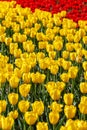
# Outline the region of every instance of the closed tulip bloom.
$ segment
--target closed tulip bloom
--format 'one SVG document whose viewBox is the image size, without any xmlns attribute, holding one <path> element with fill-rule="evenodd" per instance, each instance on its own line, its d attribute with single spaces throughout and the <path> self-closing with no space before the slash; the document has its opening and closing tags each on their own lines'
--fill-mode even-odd
<svg viewBox="0 0 87 130">
<path fill-rule="evenodd" d="M 81 82 L 80 85 L 80 89 L 81 93 L 87 93 L 87 82 Z"/>
<path fill-rule="evenodd" d="M 71 93 L 67 93 L 65 94 L 64 95 L 64 101 L 66 105 L 72 105 L 73 101 L 73 99 L 74 95 Z"/>
<path fill-rule="evenodd" d="M 84 36 L 83 39 L 84 44 L 87 44 L 87 36 Z"/>
<path fill-rule="evenodd" d="M 45 49 L 47 44 L 49 43 L 47 42 L 43 41 L 45 42 L 38 42 L 38 45 L 39 49 Z"/>
<path fill-rule="evenodd" d="M 76 113 L 76 107 L 73 105 L 67 106 L 69 105 L 65 105 L 64 110 L 65 116 L 69 119 L 74 118 Z"/>
<path fill-rule="evenodd" d="M 28 101 L 22 100 L 20 102 L 19 100 L 18 106 L 19 110 L 23 113 L 24 113 L 29 109 L 30 103 Z"/>
<path fill-rule="evenodd" d="M 84 74 L 84 79 L 87 80 L 87 71 L 85 71 Z"/>
<path fill-rule="evenodd" d="M 2 129 L 5 130 L 11 130 L 14 123 L 14 122 L 13 118 L 8 116 L 9 117 L 2 117 L 1 121 L 2 125 Z"/>
<path fill-rule="evenodd" d="M 30 84 L 23 84 L 19 86 L 19 90 L 20 94 L 24 97 L 27 97 L 28 93 L 29 94 L 31 86 Z"/>
<path fill-rule="evenodd" d="M 67 128 L 63 126 L 61 126 L 60 130 L 66 130 Z"/>
<path fill-rule="evenodd" d="M 12 93 L 8 94 L 8 99 L 10 103 L 10 104 L 15 105 L 17 104 L 18 100 L 18 94 L 16 93 Z"/>
<path fill-rule="evenodd" d="M 72 42 L 68 42 L 67 44 L 66 42 L 66 50 L 70 52 L 73 51 L 74 47 L 73 48 L 73 43 Z"/>
<path fill-rule="evenodd" d="M 56 57 L 56 51 L 51 51 L 49 52 L 49 56 L 52 60 L 53 59 Z"/>
<path fill-rule="evenodd" d="M 51 74 L 56 75 L 57 74 L 59 69 L 58 65 L 52 65 L 49 67 Z"/>
<path fill-rule="evenodd" d="M 79 70 L 77 66 L 71 66 L 68 71 L 69 77 L 73 79 L 76 78 L 78 71 Z"/>
<path fill-rule="evenodd" d="M 5 111 L 6 110 L 7 102 L 4 100 L 0 100 L 0 113 Z"/>
<path fill-rule="evenodd" d="M 60 76 L 61 80 L 64 82 L 68 82 L 69 81 L 69 77 L 68 73 L 62 73 Z"/>
<path fill-rule="evenodd" d="M 53 102 L 52 103 L 50 106 L 48 106 L 51 110 L 55 112 L 56 111 L 57 112 L 61 112 L 62 110 L 63 105 L 61 104 L 59 104 L 55 101 Z"/>
<path fill-rule="evenodd" d="M 36 126 L 37 130 L 48 130 L 48 124 L 45 122 L 38 122 Z"/>
<path fill-rule="evenodd" d="M 38 52 L 37 55 L 37 61 L 38 61 L 45 58 L 45 54 L 42 52 Z"/>
<path fill-rule="evenodd" d="M 14 75 L 18 77 L 20 79 L 22 75 L 22 73 L 20 69 L 16 67 L 14 70 Z"/>
<path fill-rule="evenodd" d="M 0 116 L 0 129 L 2 129 L 2 120 L 3 116 L 1 114 Z"/>
<path fill-rule="evenodd" d="M 20 80 L 16 75 L 14 75 L 9 79 L 9 83 L 12 88 L 17 88 L 19 83 L 19 79 Z"/>
<path fill-rule="evenodd" d="M 52 111 L 49 113 L 49 120 L 52 125 L 54 125 L 58 123 L 59 119 L 59 117 L 60 117 L 58 112 Z"/>
<path fill-rule="evenodd" d="M 60 90 L 61 93 L 65 88 L 66 84 L 63 82 L 58 81 L 57 83 L 56 81 L 56 83 L 58 90 Z"/>
<path fill-rule="evenodd" d="M 31 76 L 32 82 L 35 83 L 43 83 L 46 77 L 46 75 L 44 74 L 42 74 L 38 72 L 34 73 L 32 73 Z"/>
<path fill-rule="evenodd" d="M 37 113 L 39 116 L 43 114 L 44 110 L 44 105 L 42 101 L 35 101 L 32 105 L 32 107 L 33 111 Z"/>
<path fill-rule="evenodd" d="M 31 80 L 30 73 L 23 73 L 22 78 L 23 82 L 27 84 L 30 83 L 30 78 Z"/>
<path fill-rule="evenodd" d="M 0 72 L 0 83 L 2 83 L 2 84 L 6 82 L 6 78 L 3 72 Z"/>
<path fill-rule="evenodd" d="M 55 100 L 59 100 L 60 96 L 61 96 L 61 92 L 57 89 L 51 89 L 49 93 L 52 99 Z"/>
<path fill-rule="evenodd" d="M 55 41 L 54 40 L 53 45 L 55 49 L 55 50 L 60 51 L 62 50 L 63 46 L 63 41 Z"/>
<path fill-rule="evenodd" d="M 20 49 L 15 49 L 14 52 L 14 56 L 15 58 L 19 58 L 22 53 L 22 50 Z"/>
<path fill-rule="evenodd" d="M 71 61 L 75 61 L 77 56 L 76 52 L 70 52 L 70 59 Z"/>
<path fill-rule="evenodd" d="M 82 64 L 82 66 L 85 72 L 86 70 L 87 72 L 87 61 L 84 61 Z"/>
<path fill-rule="evenodd" d="M 28 112 L 26 112 L 24 116 L 25 120 L 28 125 L 34 125 L 38 118 L 38 116 L 36 112 L 32 111 Z"/>
<path fill-rule="evenodd" d="M 81 100 L 78 106 L 81 113 L 83 114 L 87 114 L 87 97 L 85 96 L 83 96 L 82 95 Z"/>
<path fill-rule="evenodd" d="M 77 129 L 76 119 L 75 121 L 71 119 L 69 119 L 66 121 L 66 125 L 64 125 L 68 128 L 67 129 L 77 130 L 78 128 Z"/>
<path fill-rule="evenodd" d="M 18 117 L 18 112 L 19 111 L 15 110 L 8 113 L 8 115 L 14 119 L 17 119 Z"/>
<path fill-rule="evenodd" d="M 68 70 L 71 66 L 72 65 L 71 61 L 68 61 L 64 60 L 62 66 L 64 70 Z"/>
<path fill-rule="evenodd" d="M 62 52 L 62 56 L 65 60 L 66 59 L 69 57 L 69 51 L 64 51 Z"/>
</svg>

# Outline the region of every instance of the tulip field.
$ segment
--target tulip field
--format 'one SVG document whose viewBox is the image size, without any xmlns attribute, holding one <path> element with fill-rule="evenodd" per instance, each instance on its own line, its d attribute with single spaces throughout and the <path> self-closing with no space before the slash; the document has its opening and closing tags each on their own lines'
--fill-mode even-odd
<svg viewBox="0 0 87 130">
<path fill-rule="evenodd" d="M 0 1 L 0 130 L 87 130 L 87 0 L 78 0 L 72 1 L 70 5 L 70 0 L 47 0 L 43 0 L 41 3 L 41 0 L 20 0 L 12 1 L 10 0 L 6 1 L 2 0 L 4 1 Z"/>
</svg>

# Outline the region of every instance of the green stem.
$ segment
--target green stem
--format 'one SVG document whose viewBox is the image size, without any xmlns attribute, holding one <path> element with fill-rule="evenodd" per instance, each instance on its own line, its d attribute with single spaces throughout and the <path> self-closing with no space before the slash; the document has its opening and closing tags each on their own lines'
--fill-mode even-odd
<svg viewBox="0 0 87 130">
<path fill-rule="evenodd" d="M 34 127 L 30 125 L 28 128 L 28 130 L 35 130 L 32 128 Z"/>
<path fill-rule="evenodd" d="M 37 84 L 35 84 L 34 87 L 35 98 L 36 98 L 37 88 Z"/>
<path fill-rule="evenodd" d="M 75 79 L 72 79 L 72 83 L 71 92 L 74 93 L 74 91 Z"/>
<path fill-rule="evenodd" d="M 12 130 L 15 130 L 15 124 L 14 122 Z"/>
<path fill-rule="evenodd" d="M 23 130 L 26 130 L 26 124 L 24 119 L 23 124 Z"/>
<path fill-rule="evenodd" d="M 53 130 L 56 130 L 54 129 L 56 128 L 54 124 L 53 126 Z"/>
</svg>

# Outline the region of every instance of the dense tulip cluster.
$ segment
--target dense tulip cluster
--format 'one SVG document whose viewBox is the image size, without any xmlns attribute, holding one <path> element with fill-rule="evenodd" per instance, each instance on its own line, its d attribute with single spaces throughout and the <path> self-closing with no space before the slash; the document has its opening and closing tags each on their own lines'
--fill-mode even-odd
<svg viewBox="0 0 87 130">
<path fill-rule="evenodd" d="M 66 11 L 62 11 L 56 14 L 53 14 L 49 12 L 37 9 L 33 13 L 30 8 L 23 8 L 14 1 L 10 2 L 0 2 L 0 129 L 3 130 L 87 130 L 87 122 L 84 120 L 87 120 L 87 21 L 79 20 L 77 23 L 70 19 L 66 18 L 67 13 Z"/>
<path fill-rule="evenodd" d="M 35 11 L 36 8 L 46 11 L 48 11 L 52 13 L 52 14 L 60 12 L 63 10 L 66 10 L 67 12 L 66 18 L 67 17 L 71 19 L 72 19 L 77 22 L 79 20 L 87 20 L 87 0 L 42 0 L 44 1 L 38 0 L 14 0 L 23 7 L 27 7 L 31 8 L 32 11 Z M 13 1 L 11 0 L 6 0 L 9 1 Z M 0 0 L 2 1 L 4 0 Z"/>
</svg>

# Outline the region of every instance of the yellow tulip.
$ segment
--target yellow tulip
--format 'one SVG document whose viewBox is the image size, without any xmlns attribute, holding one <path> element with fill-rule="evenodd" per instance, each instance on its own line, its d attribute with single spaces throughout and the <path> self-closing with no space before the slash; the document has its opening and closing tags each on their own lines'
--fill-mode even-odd
<svg viewBox="0 0 87 130">
<path fill-rule="evenodd" d="M 48 124 L 45 122 L 38 122 L 36 126 L 37 130 L 48 130 Z"/>
<path fill-rule="evenodd" d="M 45 74 L 41 74 L 38 72 L 34 73 L 32 73 L 31 76 L 32 82 L 35 83 L 43 83 L 46 77 Z"/>
<path fill-rule="evenodd" d="M 86 96 L 82 96 L 81 99 L 81 100 L 78 106 L 81 113 L 83 114 L 87 114 L 87 108 L 86 110 L 87 106 L 87 97 Z"/>
<path fill-rule="evenodd" d="M 85 72 L 86 70 L 87 72 L 87 61 L 84 61 L 82 64 L 82 66 Z"/>
<path fill-rule="evenodd" d="M 35 124 L 36 120 L 37 122 L 38 117 L 37 113 L 36 113 L 32 111 L 28 112 L 26 112 L 24 116 L 25 120 L 28 125 L 32 125 Z"/>
<path fill-rule="evenodd" d="M 19 90 L 20 94 L 24 97 L 27 97 L 28 93 L 29 94 L 31 86 L 31 84 L 23 84 L 19 86 Z"/>
<path fill-rule="evenodd" d="M 4 100 L 0 100 L 0 113 L 7 111 L 6 110 L 7 102 Z"/>
<path fill-rule="evenodd" d="M 6 82 L 6 78 L 4 74 L 3 73 L 2 71 L 0 74 L 0 83 L 5 83 Z"/>
<path fill-rule="evenodd" d="M 21 49 L 15 49 L 14 52 L 14 54 L 13 54 L 15 58 L 19 58 L 22 53 Z"/>
<path fill-rule="evenodd" d="M 65 105 L 64 110 L 65 116 L 69 119 L 74 118 L 76 113 L 76 107 L 73 105 L 67 106 L 69 105 Z"/>
<path fill-rule="evenodd" d="M 30 73 L 23 73 L 22 78 L 23 82 L 26 84 L 30 83 L 31 76 Z"/>
<path fill-rule="evenodd" d="M 17 104 L 18 100 L 18 94 L 16 93 L 12 93 L 8 94 L 8 99 L 10 103 L 10 104 L 15 105 Z"/>
<path fill-rule="evenodd" d="M 68 82 L 69 81 L 69 77 L 68 73 L 62 73 L 60 76 L 61 80 L 64 82 Z"/>
<path fill-rule="evenodd" d="M 52 125 L 54 125 L 58 123 L 60 117 L 58 112 L 52 111 L 49 113 L 49 120 Z"/>
<path fill-rule="evenodd" d="M 79 68 L 76 66 L 71 66 L 68 71 L 69 77 L 69 78 L 73 78 L 71 79 L 76 78 Z"/>
<path fill-rule="evenodd" d="M 13 125 L 14 125 L 14 121 L 13 118 L 8 116 L 9 117 L 2 117 L 1 121 L 2 125 L 2 129 L 5 130 L 11 130 Z"/>
<path fill-rule="evenodd" d="M 51 74 L 56 75 L 57 74 L 59 69 L 58 65 L 51 65 L 49 68 L 49 69 L 51 73 Z"/>
<path fill-rule="evenodd" d="M 66 43 L 65 47 L 66 45 L 66 50 L 71 52 L 72 50 L 73 52 L 74 47 L 72 42 L 70 43 L 71 42 L 67 43 Z"/>
<path fill-rule="evenodd" d="M 44 110 L 44 105 L 42 101 L 35 101 L 32 105 L 32 107 L 33 111 L 39 115 L 39 116 L 43 114 Z"/>
<path fill-rule="evenodd" d="M 60 90 L 56 89 L 51 89 L 49 93 L 52 99 L 55 100 L 59 100 L 59 99 L 61 95 L 61 94 Z"/>
<path fill-rule="evenodd" d="M 84 44 L 87 44 L 87 36 L 84 36 L 83 39 Z"/>
<path fill-rule="evenodd" d="M 80 85 L 80 89 L 81 93 L 87 93 L 87 82 L 81 82 Z"/>
<path fill-rule="evenodd" d="M 20 80 L 16 75 L 14 75 L 9 79 L 9 83 L 12 88 L 17 88 L 19 83 L 19 79 Z"/>
<path fill-rule="evenodd" d="M 49 43 L 44 41 L 39 41 L 41 42 L 38 42 L 38 45 L 39 49 L 45 49 L 47 44 Z"/>
<path fill-rule="evenodd" d="M 20 102 L 19 100 L 18 106 L 19 110 L 23 113 L 24 113 L 29 109 L 30 105 L 30 103 L 28 101 L 22 100 Z"/>
<path fill-rule="evenodd" d="M 14 119 L 17 119 L 18 117 L 18 112 L 19 111 L 15 110 L 8 113 L 8 115 Z"/>
<path fill-rule="evenodd" d="M 72 105 L 73 101 L 73 99 L 74 95 L 71 93 L 66 93 L 68 94 L 64 94 L 64 101 L 66 105 Z"/>
<path fill-rule="evenodd" d="M 53 102 L 52 103 L 50 106 L 48 106 L 52 111 L 57 112 L 58 112 L 58 113 L 62 111 L 63 104 L 62 106 L 62 104 L 59 104 L 55 101 Z"/>
<path fill-rule="evenodd" d="M 62 50 L 63 46 L 63 41 L 54 41 L 53 43 L 54 49 L 59 51 Z"/>
<path fill-rule="evenodd" d="M 69 51 L 64 51 L 62 52 L 62 56 L 64 59 L 68 59 L 69 55 Z"/>
</svg>

